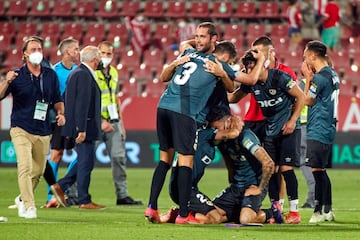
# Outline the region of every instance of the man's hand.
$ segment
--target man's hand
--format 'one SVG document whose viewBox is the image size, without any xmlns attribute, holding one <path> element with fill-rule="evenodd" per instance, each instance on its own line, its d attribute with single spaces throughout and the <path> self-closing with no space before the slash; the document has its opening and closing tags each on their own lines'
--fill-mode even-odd
<svg viewBox="0 0 360 240">
<path fill-rule="evenodd" d="M 204 65 L 205 71 L 214 74 L 216 76 L 221 77 L 226 76 L 226 72 L 224 70 L 220 61 L 216 59 L 215 58 L 215 62 L 214 62 L 210 60 L 206 61 L 206 63 Z"/>
<path fill-rule="evenodd" d="M 79 144 L 80 144 L 84 142 L 86 138 L 86 132 L 79 132 L 77 138 L 75 140 L 76 143 Z"/>
<path fill-rule="evenodd" d="M 114 127 L 113 129 L 112 124 L 105 120 L 102 120 L 101 128 L 103 132 L 107 133 L 112 132 L 114 131 Z"/>
<path fill-rule="evenodd" d="M 247 189 L 245 191 L 244 196 L 254 196 L 259 195 L 261 194 L 261 190 L 256 185 L 252 185 Z"/>
</svg>

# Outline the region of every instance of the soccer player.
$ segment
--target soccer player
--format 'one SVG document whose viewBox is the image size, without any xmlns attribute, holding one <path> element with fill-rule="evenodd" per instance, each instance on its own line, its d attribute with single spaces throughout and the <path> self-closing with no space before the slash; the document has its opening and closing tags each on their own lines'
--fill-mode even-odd
<svg viewBox="0 0 360 240">
<path fill-rule="evenodd" d="M 301 68 L 304 75 L 307 80 L 304 92 L 306 96 L 305 102 L 308 107 L 307 138 L 307 156 L 308 160 L 307 165 L 311 167 L 315 181 L 315 205 L 314 212 L 309 222 L 316 223 L 326 221 L 335 221 L 335 216 L 332 210 L 332 202 L 331 181 L 326 171 L 326 167 L 331 151 L 331 147 L 335 137 L 337 117 L 338 113 L 339 79 L 333 68 L 329 66 L 328 62 L 327 49 L 326 45 L 319 41 L 311 41 L 306 46 L 304 52 L 304 61 Z"/>
<path fill-rule="evenodd" d="M 197 115 L 205 106 L 208 99 L 213 91 L 217 81 L 223 81 L 226 89 L 232 91 L 234 86 L 231 80 L 235 78 L 233 71 L 227 64 L 222 65 L 228 74 L 220 79 L 216 76 L 210 73 L 205 72 L 204 65 L 208 60 L 216 61 L 213 52 L 217 38 L 217 34 L 215 25 L 206 21 L 197 27 L 195 36 L 196 48 L 189 48 L 184 51 L 184 57 L 175 61 L 165 69 L 159 78 L 169 80 L 161 76 L 164 74 L 168 77 L 171 73 L 172 77 L 167 89 L 163 94 L 158 105 L 157 120 L 157 130 L 160 146 L 160 161 L 154 172 L 151 187 L 150 198 L 148 207 L 145 212 L 145 217 L 152 222 L 159 222 L 157 200 L 165 180 L 166 174 L 170 167 L 173 159 L 175 151 L 178 152 L 178 160 L 179 168 L 178 181 L 181 186 L 179 189 L 179 202 L 180 208 L 179 215 L 176 219 L 176 223 L 180 224 L 195 223 L 199 223 L 189 211 L 187 204 L 189 200 L 191 191 L 192 168 L 197 125 L 195 120 Z"/>
<path fill-rule="evenodd" d="M 290 211 L 286 217 L 286 222 L 294 224 L 300 223 L 301 219 L 298 210 L 298 183 L 293 168 L 297 160 L 298 154 L 296 154 L 297 146 L 300 141 L 300 131 L 296 128 L 301 110 L 304 105 L 304 94 L 293 79 L 287 74 L 277 69 L 272 69 L 264 68 L 257 83 L 252 86 L 243 85 L 230 96 L 230 102 L 237 102 L 249 93 L 253 93 L 257 102 L 260 106 L 266 120 L 265 125 L 265 130 L 264 147 L 279 168 L 279 170 L 284 177 L 286 184 L 286 188 L 289 200 Z M 269 189 L 270 198 L 276 201 L 279 199 L 279 188 L 277 175 L 275 174 L 270 178 Z M 250 70 L 256 61 L 252 54 L 253 50 L 247 52 L 242 60 L 245 67 Z"/>
</svg>

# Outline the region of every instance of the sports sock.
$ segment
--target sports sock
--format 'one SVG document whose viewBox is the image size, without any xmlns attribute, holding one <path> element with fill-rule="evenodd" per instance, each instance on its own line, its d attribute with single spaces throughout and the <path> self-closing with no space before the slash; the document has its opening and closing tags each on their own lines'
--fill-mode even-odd
<svg viewBox="0 0 360 240">
<path fill-rule="evenodd" d="M 52 176 L 51 177 L 50 184 L 48 184 L 47 189 L 48 194 L 47 197 L 47 201 L 45 202 L 49 202 L 53 196 L 50 190 L 50 186 L 56 183 L 57 178 L 58 174 L 59 163 L 54 162 L 50 160 L 48 160 L 46 166 L 44 176 L 48 174 L 49 174 L 50 177 L 50 173 Z M 50 169 L 47 168 L 51 167 L 50 168 Z M 51 170 L 51 173 L 50 172 Z"/>
<path fill-rule="evenodd" d="M 184 166 L 180 166 L 179 168 L 178 175 L 178 181 L 179 201 L 179 208 L 180 206 L 179 215 L 182 217 L 186 217 L 188 214 L 188 203 L 190 199 L 191 190 L 192 178 L 192 169 L 189 167 Z"/>
<path fill-rule="evenodd" d="M 269 181 L 269 188 L 268 186 L 269 197 L 271 202 L 278 201 L 279 201 L 279 179 L 277 173 L 273 173 Z"/>
<path fill-rule="evenodd" d="M 286 185 L 286 189 L 289 201 L 298 199 L 298 183 L 294 170 L 287 170 L 289 171 L 282 172 L 282 174 L 284 177 L 284 178 Z"/>
<path fill-rule="evenodd" d="M 262 211 L 264 211 L 266 218 L 266 222 L 271 218 L 275 215 L 274 214 L 273 209 L 269 208 L 271 209 L 262 209 Z"/>
<path fill-rule="evenodd" d="M 325 185 L 324 192 L 323 200 L 324 206 L 324 212 L 327 213 L 332 210 L 332 191 L 331 182 L 329 177 L 325 169 L 324 174 L 324 187 Z"/>
<path fill-rule="evenodd" d="M 160 160 L 154 172 L 151 185 L 151 190 L 150 194 L 149 205 L 148 206 L 155 210 L 159 209 L 158 208 L 157 201 L 165 181 L 166 175 L 170 167 L 170 165 Z"/>
<path fill-rule="evenodd" d="M 322 213 L 323 197 L 323 180 L 322 182 L 323 175 L 323 171 L 314 171 L 313 173 L 315 181 L 315 205 L 314 212 L 318 212 Z"/>
</svg>

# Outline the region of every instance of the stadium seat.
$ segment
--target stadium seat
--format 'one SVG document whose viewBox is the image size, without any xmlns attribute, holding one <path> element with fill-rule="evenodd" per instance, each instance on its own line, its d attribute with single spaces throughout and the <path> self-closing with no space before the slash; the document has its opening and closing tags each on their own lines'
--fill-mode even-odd
<svg viewBox="0 0 360 240">
<path fill-rule="evenodd" d="M 333 66 L 341 70 L 343 70 L 350 66 L 351 61 L 350 60 L 350 56 L 348 51 L 338 51 L 336 52 L 335 52 L 330 56 Z"/>
<path fill-rule="evenodd" d="M 80 41 L 80 43 L 83 36 L 83 23 L 81 22 L 66 22 L 63 27 L 63 33 L 61 38 L 63 39 L 68 37 L 72 37 Z"/>
<path fill-rule="evenodd" d="M 163 17 L 164 13 L 163 1 L 147 1 L 145 2 L 144 13 L 143 11 L 144 16 L 148 17 L 149 18 L 159 18 Z"/>
<path fill-rule="evenodd" d="M 266 35 L 266 26 L 264 24 L 250 23 L 248 25 L 247 23 L 246 34 L 246 39 L 248 42 L 249 43 L 256 39 L 258 37 L 262 35 Z"/>
<path fill-rule="evenodd" d="M 211 13 L 210 16 L 212 18 L 222 19 L 227 18 L 231 18 L 232 14 L 232 2 L 220 2 L 218 1 L 213 3 L 213 8 Z"/>
<path fill-rule="evenodd" d="M 194 18 L 200 18 L 198 19 L 208 18 L 210 17 L 210 13 L 209 4 L 206 0 L 206 2 L 202 2 L 194 1 L 195 2 L 191 2 L 190 9 L 188 13 L 187 12 L 187 17 Z"/>
<path fill-rule="evenodd" d="M 243 24 L 239 23 L 237 23 L 232 24 L 224 24 L 223 36 L 223 40 L 230 40 L 232 41 L 234 39 L 241 38 L 243 37 L 244 29 Z"/>
<path fill-rule="evenodd" d="M 54 1 L 54 4 L 52 12 L 52 16 L 57 17 L 72 17 L 73 12 L 72 1 L 70 0 L 57 0 L 59 1 Z"/>
<path fill-rule="evenodd" d="M 61 61 L 61 56 L 59 52 L 55 50 L 56 51 L 49 51 L 47 56 L 49 60 L 52 64 L 56 64 L 57 62 Z"/>
<path fill-rule="evenodd" d="M 3 65 L 6 70 L 6 71 L 21 67 L 23 63 L 22 59 L 22 55 L 21 48 L 19 49 L 14 49 L 10 51 L 6 54 L 5 61 L 4 59 Z"/>
<path fill-rule="evenodd" d="M 85 34 L 82 39 L 81 44 L 82 48 L 83 47 L 90 45 L 94 46 L 98 46 L 98 44 L 104 40 L 103 36 L 90 34 Z"/>
<path fill-rule="evenodd" d="M 279 12 L 279 14 L 280 18 L 284 19 L 284 20 L 288 18 L 288 10 L 290 3 L 289 5 L 289 1 L 283 1 L 279 3 L 280 14 Z"/>
<path fill-rule="evenodd" d="M 23 42 L 27 37 L 34 36 L 38 35 L 38 28 L 37 30 L 38 24 L 34 22 L 19 22 L 18 26 L 18 30 L 15 38 L 15 42 L 18 47 L 21 47 L 23 43 Z"/>
<path fill-rule="evenodd" d="M 130 97 L 139 96 L 140 94 L 140 89 L 139 85 L 137 81 L 133 81 L 135 80 L 134 78 L 130 78 L 130 80 L 125 80 L 121 85 L 120 91 L 119 94 L 120 97 L 124 96 L 126 97 Z"/>
<path fill-rule="evenodd" d="M 95 16 L 95 1 L 87 1 L 83 0 L 85 1 L 75 1 L 76 3 L 76 5 L 74 9 L 73 16 L 77 17 L 86 18 L 94 18 Z"/>
<path fill-rule="evenodd" d="M 241 19 L 252 19 L 257 18 L 256 13 L 256 7 L 255 2 L 247 2 L 241 1 L 236 4 L 235 12 L 233 13 L 233 17 Z"/>
<path fill-rule="evenodd" d="M 128 39 L 128 31 L 124 23 L 110 23 L 108 33 L 105 39 L 108 41 L 113 42 L 114 44 L 114 50 L 117 52 L 119 52 L 122 47 L 122 49 L 127 45 Z"/>
<path fill-rule="evenodd" d="M 180 1 L 170 1 L 168 4 L 167 10 L 165 14 L 164 15 L 169 18 L 185 18 L 186 16 L 186 2 Z"/>
<path fill-rule="evenodd" d="M 162 67 L 164 63 L 164 52 L 163 50 L 155 49 L 153 50 L 149 50 L 145 51 L 143 57 L 143 62 L 141 63 L 145 64 L 145 66 L 149 68 L 153 71 L 156 71 L 157 69 Z"/>
<path fill-rule="evenodd" d="M 5 22 L 0 22 L 0 36 L 1 34 L 6 35 L 12 37 L 15 35 L 16 31 L 16 26 L 14 22 L 10 21 L 5 21 L 7 22 L 3 21 Z"/>
<path fill-rule="evenodd" d="M 138 82 L 138 84 L 144 85 L 146 81 L 152 80 L 153 78 L 153 73 L 152 69 L 144 64 L 141 64 L 140 68 L 139 66 L 133 69 L 131 77 L 135 79 L 136 82 Z"/>
<path fill-rule="evenodd" d="M 27 0 L 10 0 L 8 9 L 6 13 L 7 16 L 14 17 L 26 17 L 28 13 L 28 9 Z"/>
<path fill-rule="evenodd" d="M 143 91 L 142 96 L 147 97 L 160 97 L 164 91 L 166 87 L 166 84 L 165 84 L 157 79 L 159 78 L 155 78 L 151 80 L 148 80 L 146 83 L 144 93 Z"/>
<path fill-rule="evenodd" d="M 40 35 L 43 36 L 50 36 L 53 38 L 59 38 L 61 33 L 61 26 L 57 21 L 53 21 L 51 22 L 43 22 L 40 29 Z"/>
<path fill-rule="evenodd" d="M 340 86 L 340 95 L 344 96 L 354 96 L 357 89 L 356 89 L 354 81 L 348 80 L 342 80 Z"/>
<path fill-rule="evenodd" d="M 42 37 L 44 41 L 43 48 L 44 55 L 49 55 L 53 52 L 55 52 L 59 49 L 57 49 L 59 43 L 59 39 L 57 35 L 47 35 L 41 34 L 40 36 Z"/>
<path fill-rule="evenodd" d="M 121 86 L 125 81 L 129 81 L 130 77 L 130 73 L 129 69 L 125 66 L 123 66 L 117 65 L 118 75 L 118 81 Z"/>
<path fill-rule="evenodd" d="M 135 51 L 131 50 L 123 52 L 122 51 L 120 58 L 120 64 L 123 66 L 125 66 L 131 71 L 140 66 L 140 58 L 139 54 Z"/>
<path fill-rule="evenodd" d="M 6 34 L 0 33 L 0 52 L 5 52 L 10 50 L 11 48 L 12 40 L 12 36 Z"/>
<path fill-rule="evenodd" d="M 97 13 L 96 11 L 96 16 L 106 19 L 110 19 L 117 18 L 119 17 L 118 12 L 119 11 L 118 6 L 118 2 L 116 1 L 105 0 L 101 0 L 99 4 L 99 7 Z"/>
<path fill-rule="evenodd" d="M 51 17 L 50 1 L 37 0 L 33 0 L 31 6 L 31 8 L 28 14 L 29 16 L 36 17 Z"/>
<path fill-rule="evenodd" d="M 270 35 L 271 39 L 273 37 L 287 37 L 288 33 L 288 24 L 282 23 L 284 24 L 278 24 L 274 23 L 276 24 L 271 24 L 271 30 Z"/>
<path fill-rule="evenodd" d="M 140 2 L 138 1 L 134 1 L 134 0 L 132 1 L 123 1 L 122 4 L 121 9 L 118 14 L 119 16 L 123 17 L 127 16 L 131 17 L 135 16 L 138 10 L 140 10 Z"/>
<path fill-rule="evenodd" d="M 88 22 L 85 28 L 86 29 L 85 34 L 86 35 L 96 35 L 96 37 L 100 38 L 104 38 L 105 34 L 105 27 L 104 23 L 98 22 Z"/>
<path fill-rule="evenodd" d="M 0 16 L 5 16 L 5 1 L 0 1 Z"/>
<path fill-rule="evenodd" d="M 360 37 L 350 37 L 349 39 L 348 48 L 347 46 L 348 51 L 352 53 L 359 52 L 360 50 Z"/>
<path fill-rule="evenodd" d="M 157 22 L 159 23 L 155 23 L 154 32 L 154 38 L 159 39 L 171 37 L 173 25 L 173 23 L 171 22 L 162 23 L 164 22 Z"/>
<path fill-rule="evenodd" d="M 348 81 L 352 81 L 356 82 L 360 81 L 360 73 L 359 75 L 360 68 L 359 66 L 355 67 L 356 66 L 348 66 L 348 67 L 344 69 L 344 80 Z"/>
<path fill-rule="evenodd" d="M 257 14 L 258 19 L 259 18 L 268 19 L 280 19 L 280 14 L 279 16 L 280 11 L 279 10 L 279 6 L 277 2 L 275 1 L 269 2 L 271 1 L 266 1 L 268 2 L 259 2 L 258 8 L 259 10 Z"/>
<path fill-rule="evenodd" d="M 302 54 L 294 52 L 289 53 L 285 56 L 284 60 L 284 64 L 291 68 L 297 75 L 300 73 L 301 65 L 303 61 L 303 57 Z"/>
</svg>

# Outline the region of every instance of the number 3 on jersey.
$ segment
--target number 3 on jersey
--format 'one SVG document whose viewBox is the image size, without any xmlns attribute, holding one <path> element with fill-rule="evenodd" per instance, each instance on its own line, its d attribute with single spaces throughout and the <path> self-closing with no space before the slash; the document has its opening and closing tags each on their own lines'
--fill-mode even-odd
<svg viewBox="0 0 360 240">
<path fill-rule="evenodd" d="M 183 72 L 182 70 L 181 74 L 177 74 L 174 79 L 174 83 L 175 83 L 178 85 L 182 85 L 186 84 L 186 82 L 190 79 L 190 75 L 197 69 L 197 64 L 193 62 L 188 62 L 183 65 Z"/>
</svg>

